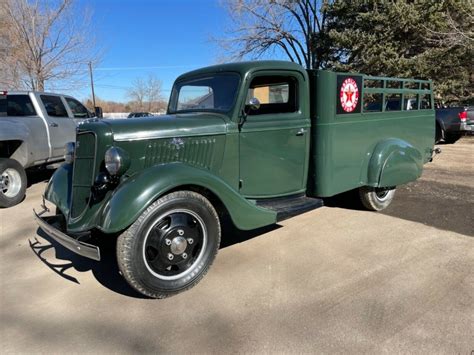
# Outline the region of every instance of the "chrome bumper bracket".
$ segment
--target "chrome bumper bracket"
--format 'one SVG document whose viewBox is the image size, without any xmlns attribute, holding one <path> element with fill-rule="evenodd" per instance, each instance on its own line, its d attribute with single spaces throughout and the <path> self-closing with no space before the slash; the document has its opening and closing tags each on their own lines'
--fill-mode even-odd
<svg viewBox="0 0 474 355">
<path fill-rule="evenodd" d="M 79 255 L 98 261 L 100 261 L 100 250 L 97 246 L 80 241 L 66 234 L 57 228 L 58 222 L 61 217 L 60 215 L 49 216 L 43 217 L 42 215 L 49 210 L 43 205 L 43 210 L 38 213 L 34 210 L 33 211 L 37 222 L 40 227 L 46 234 L 64 247 Z"/>
</svg>

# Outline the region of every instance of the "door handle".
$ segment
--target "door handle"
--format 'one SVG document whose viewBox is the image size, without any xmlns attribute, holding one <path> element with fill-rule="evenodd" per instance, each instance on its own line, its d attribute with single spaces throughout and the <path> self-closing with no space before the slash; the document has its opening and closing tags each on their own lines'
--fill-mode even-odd
<svg viewBox="0 0 474 355">
<path fill-rule="evenodd" d="M 58 127 L 58 124 L 54 122 L 52 122 L 48 124 L 50 125 L 48 126 L 53 127 Z"/>
<path fill-rule="evenodd" d="M 302 128 L 296 133 L 296 136 L 302 136 L 306 133 L 306 129 Z"/>
</svg>

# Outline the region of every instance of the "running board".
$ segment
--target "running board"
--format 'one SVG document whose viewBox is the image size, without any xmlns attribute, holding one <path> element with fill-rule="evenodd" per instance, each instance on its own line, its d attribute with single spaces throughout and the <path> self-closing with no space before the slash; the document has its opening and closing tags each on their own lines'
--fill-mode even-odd
<svg viewBox="0 0 474 355">
<path fill-rule="evenodd" d="M 323 206 L 324 204 L 322 199 L 303 196 L 299 195 L 300 196 L 295 196 L 276 198 L 257 200 L 256 202 L 257 206 L 271 210 L 277 213 L 277 222 L 290 218 L 295 216 L 315 209 Z"/>
</svg>

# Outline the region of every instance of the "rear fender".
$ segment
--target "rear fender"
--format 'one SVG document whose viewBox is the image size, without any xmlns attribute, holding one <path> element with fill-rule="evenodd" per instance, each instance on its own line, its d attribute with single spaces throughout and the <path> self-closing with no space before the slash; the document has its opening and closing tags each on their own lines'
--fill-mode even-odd
<svg viewBox="0 0 474 355">
<path fill-rule="evenodd" d="M 5 152 L 0 153 L 2 157 L 14 159 L 20 163 L 23 167 L 27 167 L 31 164 L 29 154 L 30 150 L 28 145 L 29 137 L 31 133 L 28 126 L 22 123 L 21 121 L 7 117 L 0 120 L 0 140 L 3 144 Z M 4 153 L 8 151 L 8 157 Z"/>
<path fill-rule="evenodd" d="M 217 196 L 226 207 L 235 226 L 240 229 L 247 230 L 265 226 L 276 222 L 276 213 L 259 207 L 244 198 L 220 178 L 207 171 L 181 163 L 173 163 L 154 166 L 130 177 L 117 188 L 104 207 L 98 228 L 106 233 L 113 233 L 123 230 L 132 224 L 148 206 L 164 194 L 181 186 L 190 185 L 198 186 L 209 190 Z"/>
<path fill-rule="evenodd" d="M 379 142 L 376 147 L 369 163 L 368 176 L 368 185 L 376 187 L 387 187 L 400 185 L 415 180 L 421 176 L 423 165 L 423 161 L 422 154 L 414 147 L 405 141 L 398 139 L 392 138 Z"/>
</svg>

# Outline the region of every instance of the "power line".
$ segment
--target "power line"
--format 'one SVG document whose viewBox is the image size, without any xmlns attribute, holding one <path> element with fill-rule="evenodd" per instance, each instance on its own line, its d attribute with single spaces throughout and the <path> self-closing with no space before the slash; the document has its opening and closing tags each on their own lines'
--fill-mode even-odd
<svg viewBox="0 0 474 355">
<path fill-rule="evenodd" d="M 134 70 L 155 69 L 170 69 L 177 68 L 175 69 L 182 68 L 183 68 L 203 67 L 205 65 L 195 64 L 197 65 L 185 65 L 165 66 L 153 66 L 133 67 L 98 67 L 94 69 L 97 71 L 118 71 Z"/>
<path fill-rule="evenodd" d="M 95 87 L 107 88 L 111 89 L 122 90 L 129 90 L 133 88 L 133 86 L 122 86 L 107 84 L 95 84 Z M 168 92 L 172 90 L 171 88 L 167 89 L 159 89 L 162 91 Z"/>
</svg>

